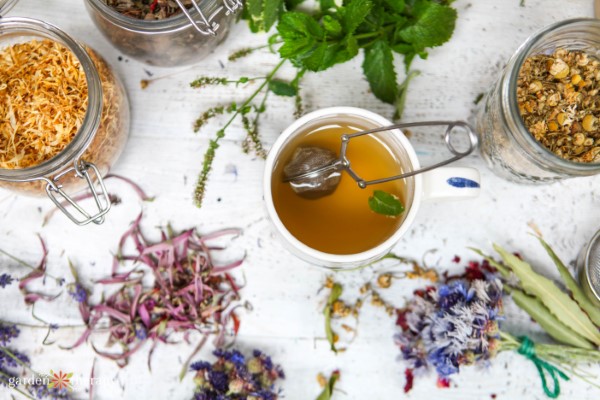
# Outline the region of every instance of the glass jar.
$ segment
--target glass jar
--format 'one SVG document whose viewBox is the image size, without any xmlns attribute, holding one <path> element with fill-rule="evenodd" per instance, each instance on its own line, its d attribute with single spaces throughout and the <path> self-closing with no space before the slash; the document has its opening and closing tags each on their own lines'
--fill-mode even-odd
<svg viewBox="0 0 600 400">
<path fill-rule="evenodd" d="M 125 54 L 151 65 L 167 67 L 172 66 L 180 66 L 197 62 L 204 58 L 219 44 L 225 39 L 235 18 L 235 12 L 242 8 L 241 0 L 195 0 L 194 7 L 190 8 L 179 14 L 163 20 L 141 20 L 123 15 L 108 5 L 102 0 L 85 0 L 86 7 L 93 21 L 107 39 L 116 47 Z"/>
<path fill-rule="evenodd" d="M 104 222 L 104 215 L 110 210 L 110 202 L 102 178 L 120 155 L 125 145 L 129 130 L 129 105 L 127 96 L 122 84 L 102 58 L 89 48 L 84 46 L 53 25 L 35 19 L 10 17 L 0 19 L 0 49 L 20 43 L 25 43 L 34 40 L 51 40 L 64 46 L 77 58 L 85 75 L 88 95 L 85 117 L 75 136 L 62 151 L 52 158 L 37 165 L 19 169 L 0 169 L 0 186 L 22 194 L 34 196 L 48 195 L 54 202 L 73 222 L 82 225 L 93 222 L 98 224 Z M 87 211 L 75 200 L 79 197 L 70 197 L 67 192 L 73 193 L 85 188 L 89 189 L 96 202 L 97 209 L 92 212 Z"/>
<path fill-rule="evenodd" d="M 477 130 L 480 136 L 480 147 L 482 155 L 491 169 L 498 175 L 509 180 L 521 183 L 544 183 L 571 177 L 594 175 L 600 173 L 600 163 L 581 163 L 566 160 L 556 155 L 544 147 L 529 133 L 521 118 L 517 102 L 517 81 L 520 69 L 527 56 L 538 54 L 552 54 L 556 48 L 586 51 L 589 55 L 600 59 L 600 20 L 592 19 L 570 19 L 553 24 L 537 32 L 523 43 L 509 61 L 498 80 L 493 86 L 480 106 L 477 117 Z"/>
</svg>

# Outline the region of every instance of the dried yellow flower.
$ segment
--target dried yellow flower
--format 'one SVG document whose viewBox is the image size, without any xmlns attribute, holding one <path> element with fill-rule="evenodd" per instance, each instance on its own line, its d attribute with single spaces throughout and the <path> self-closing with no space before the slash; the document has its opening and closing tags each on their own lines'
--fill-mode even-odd
<svg viewBox="0 0 600 400">
<path fill-rule="evenodd" d="M 61 44 L 50 40 L 33 41 L 15 44 L 0 51 L 0 120 L 0 169 L 17 169 L 35 166 L 56 156 L 71 142 L 81 126 L 86 113 L 88 96 L 85 74 L 79 62 L 73 53 Z"/>
</svg>

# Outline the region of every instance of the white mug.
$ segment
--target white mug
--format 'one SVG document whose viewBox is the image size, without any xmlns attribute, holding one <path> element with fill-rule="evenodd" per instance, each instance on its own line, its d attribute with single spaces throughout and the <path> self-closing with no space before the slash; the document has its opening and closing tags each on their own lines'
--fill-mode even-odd
<svg viewBox="0 0 600 400">
<path fill-rule="evenodd" d="M 396 230 L 389 238 L 369 250 L 353 254 L 331 254 L 316 250 L 306 245 L 291 234 L 280 219 L 275 208 L 272 195 L 272 174 L 276 163 L 286 145 L 296 136 L 305 132 L 307 126 L 317 124 L 321 121 L 332 123 L 355 121 L 370 128 L 375 128 L 393 125 L 386 118 L 367 110 L 351 107 L 332 107 L 315 111 L 305 115 L 286 128 L 271 147 L 266 162 L 263 183 L 264 198 L 268 214 L 284 244 L 293 254 L 310 263 L 334 269 L 347 269 L 367 264 L 377 260 L 390 252 L 393 247 L 408 230 L 416 217 L 420 205 L 423 200 L 436 199 L 470 198 L 478 196 L 480 189 L 480 172 L 474 168 L 452 167 L 439 168 L 407 178 L 406 210 L 403 215 L 403 220 Z M 419 170 L 420 165 L 414 149 L 404 134 L 398 128 L 380 136 L 394 152 L 399 152 L 405 168 L 409 171 Z"/>
</svg>

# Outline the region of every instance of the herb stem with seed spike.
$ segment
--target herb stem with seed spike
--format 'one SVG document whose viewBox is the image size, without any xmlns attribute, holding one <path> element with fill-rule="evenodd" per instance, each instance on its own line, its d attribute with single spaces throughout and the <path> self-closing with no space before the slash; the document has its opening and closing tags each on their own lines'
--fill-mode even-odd
<svg viewBox="0 0 600 400">
<path fill-rule="evenodd" d="M 235 112 L 227 122 L 217 133 L 214 139 L 210 139 L 209 147 L 206 152 L 204 158 L 202 170 L 198 178 L 194 194 L 195 205 L 200 208 L 204 197 L 206 184 L 211 170 L 215 155 L 215 151 L 219 146 L 219 142 L 225 135 L 225 131 L 246 106 L 247 107 L 262 90 L 266 88 L 269 83 L 274 77 L 277 72 L 286 61 L 286 59 L 282 59 L 266 77 L 259 87 L 255 91 L 251 96 L 247 98 L 243 104 L 239 107 L 237 107 Z"/>
</svg>

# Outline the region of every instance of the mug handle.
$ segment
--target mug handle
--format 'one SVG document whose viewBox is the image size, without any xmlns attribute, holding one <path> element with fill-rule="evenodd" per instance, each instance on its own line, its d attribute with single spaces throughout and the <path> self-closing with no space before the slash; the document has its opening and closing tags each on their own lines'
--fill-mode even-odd
<svg viewBox="0 0 600 400">
<path fill-rule="evenodd" d="M 477 197 L 481 191 L 480 178 L 480 174 L 477 169 L 464 167 L 446 167 L 444 168 L 439 168 L 423 173 L 423 200 L 471 198 Z"/>
</svg>

